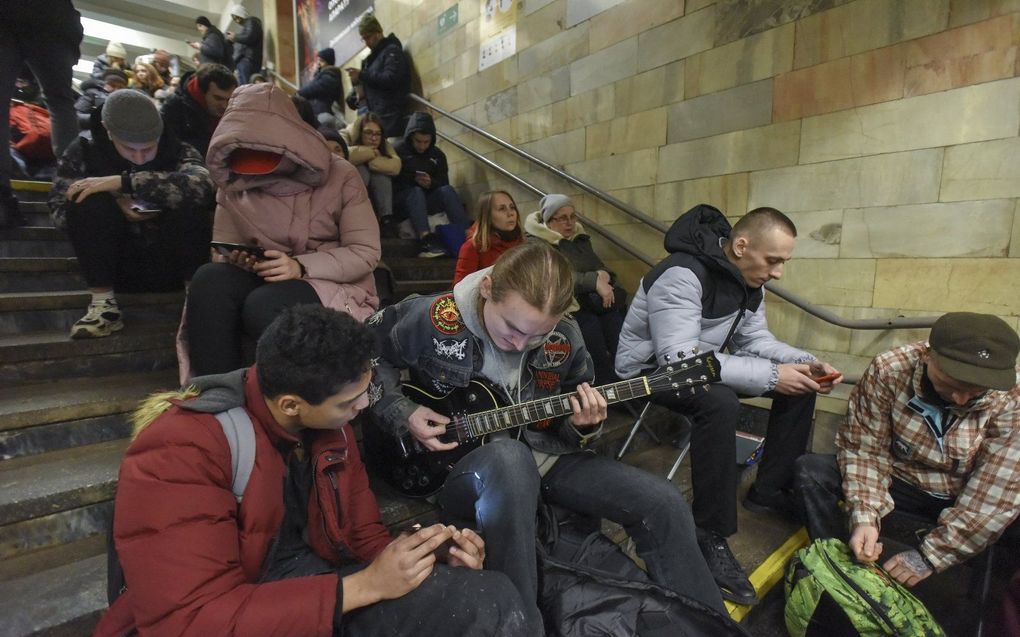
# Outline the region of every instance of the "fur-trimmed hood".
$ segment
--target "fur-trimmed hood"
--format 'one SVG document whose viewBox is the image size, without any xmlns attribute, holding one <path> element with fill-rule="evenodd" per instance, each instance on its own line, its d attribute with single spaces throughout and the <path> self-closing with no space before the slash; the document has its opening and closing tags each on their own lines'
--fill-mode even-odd
<svg viewBox="0 0 1020 637">
<path fill-rule="evenodd" d="M 543 222 L 541 209 L 527 215 L 524 219 L 524 230 L 526 234 L 543 240 L 555 246 L 562 240 L 573 241 L 582 235 L 588 236 L 583 226 L 579 221 L 575 223 L 575 233 L 570 237 L 565 237 L 561 234 L 551 229 Z"/>
</svg>

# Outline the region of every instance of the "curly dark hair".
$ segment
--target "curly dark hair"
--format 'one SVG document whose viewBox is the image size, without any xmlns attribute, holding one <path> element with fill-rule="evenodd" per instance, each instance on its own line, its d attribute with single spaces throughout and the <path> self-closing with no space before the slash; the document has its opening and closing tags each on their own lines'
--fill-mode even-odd
<svg viewBox="0 0 1020 637">
<path fill-rule="evenodd" d="M 347 314 L 316 305 L 299 305 L 285 310 L 272 322 L 259 339 L 256 351 L 257 377 L 263 396 L 274 398 L 284 394 L 295 394 L 314 406 L 341 391 L 344 386 L 357 380 L 370 368 L 375 352 L 374 340 L 365 326 Z"/>
<path fill-rule="evenodd" d="M 220 90 L 226 90 L 237 87 L 238 83 L 237 79 L 229 69 L 223 65 L 212 63 L 207 63 L 199 66 L 195 73 L 200 91 L 204 93 L 208 92 L 211 83 L 215 83 Z"/>
</svg>

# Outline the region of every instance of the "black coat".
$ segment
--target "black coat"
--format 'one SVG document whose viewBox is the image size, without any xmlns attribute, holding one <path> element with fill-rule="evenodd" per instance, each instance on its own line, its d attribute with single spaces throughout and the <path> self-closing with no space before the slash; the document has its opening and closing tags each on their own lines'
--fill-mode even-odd
<svg viewBox="0 0 1020 637">
<path fill-rule="evenodd" d="M 94 110 L 102 108 L 109 94 L 106 90 L 104 83 L 100 80 L 96 80 L 91 78 L 82 82 L 81 87 L 83 93 L 77 99 L 74 105 L 76 111 L 80 130 L 88 130 L 90 127 L 92 114 Z"/>
<path fill-rule="evenodd" d="M 199 59 L 201 64 L 210 63 L 221 64 L 231 69 L 234 67 L 234 62 L 233 49 L 226 40 L 222 32 L 215 27 L 209 27 L 203 37 L 199 51 Z"/>
<path fill-rule="evenodd" d="M 240 30 L 234 34 L 233 53 L 233 59 L 235 64 L 245 57 L 251 61 L 251 68 L 256 71 L 262 67 L 263 51 L 263 29 L 261 21 L 255 17 L 248 17 L 242 21 Z"/>
<path fill-rule="evenodd" d="M 215 127 L 215 122 L 205 109 L 188 94 L 186 86 L 195 73 L 189 72 L 181 78 L 180 86 L 165 102 L 161 111 L 165 127 L 172 131 L 176 138 L 193 146 L 204 158 L 207 153 L 212 134 Z"/>
<path fill-rule="evenodd" d="M 332 112 L 332 104 L 341 100 L 343 87 L 340 68 L 333 66 L 324 66 L 316 72 L 311 82 L 300 88 L 298 94 L 310 102 L 315 114 L 328 113 Z"/>
<path fill-rule="evenodd" d="M 405 131 L 408 96 L 411 84 L 410 64 L 399 39 L 395 35 L 391 34 L 381 40 L 363 61 L 359 80 L 364 89 L 366 102 L 369 110 L 379 116 L 383 123 L 384 133 L 388 138 L 402 135 Z"/>
</svg>

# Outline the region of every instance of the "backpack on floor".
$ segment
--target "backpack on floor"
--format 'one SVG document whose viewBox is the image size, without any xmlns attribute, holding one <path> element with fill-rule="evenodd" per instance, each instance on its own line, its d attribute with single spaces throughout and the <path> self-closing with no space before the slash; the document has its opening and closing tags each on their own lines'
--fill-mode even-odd
<svg viewBox="0 0 1020 637">
<path fill-rule="evenodd" d="M 540 508 L 538 555 L 540 590 L 539 604 L 548 637 L 630 636 L 655 637 L 748 637 L 748 633 L 727 616 L 697 601 L 652 583 L 636 563 L 595 526 L 571 517 L 558 522 L 553 508 L 543 504 Z"/>
<path fill-rule="evenodd" d="M 49 112 L 43 107 L 30 103 L 12 100 L 10 104 L 9 116 L 10 136 L 11 145 L 24 157 L 31 160 L 53 160 L 54 156 L 51 143 L 51 125 Z"/>
<path fill-rule="evenodd" d="M 878 566 L 858 563 L 845 543 L 837 539 L 820 539 L 795 554 L 788 565 L 785 578 L 785 622 L 792 637 L 892 636 L 903 637 L 944 637 L 945 633 L 927 609 L 915 596 Z"/>
</svg>

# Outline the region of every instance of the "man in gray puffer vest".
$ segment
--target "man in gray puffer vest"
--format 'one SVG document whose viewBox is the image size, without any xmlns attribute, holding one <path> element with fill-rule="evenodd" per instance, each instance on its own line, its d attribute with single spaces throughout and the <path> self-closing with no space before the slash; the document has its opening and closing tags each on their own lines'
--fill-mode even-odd
<svg viewBox="0 0 1020 637">
<path fill-rule="evenodd" d="M 692 424 L 691 438 L 693 497 L 692 507 L 702 551 L 724 598 L 742 604 L 756 603 L 755 591 L 724 539 L 737 531 L 736 496 L 738 472 L 734 461 L 740 396 L 768 395 L 773 398 L 764 451 L 755 483 L 749 492 L 744 506 L 753 511 L 776 510 L 788 513 L 794 508 L 788 491 L 792 484 L 794 459 L 806 452 L 816 392 L 828 393 L 843 377 L 837 370 L 806 352 L 779 341 L 768 329 L 765 313 L 763 284 L 782 276 L 784 264 L 792 257 L 797 229 L 787 216 L 771 207 L 751 210 L 732 227 L 719 210 L 703 203 L 678 218 L 665 236 L 665 248 L 671 254 L 644 276 L 623 325 L 615 366 L 620 378 L 632 378 L 646 369 L 690 355 L 691 349 L 719 351 L 722 382 L 702 392 L 656 395 L 652 400 L 688 417 Z"/>
</svg>

